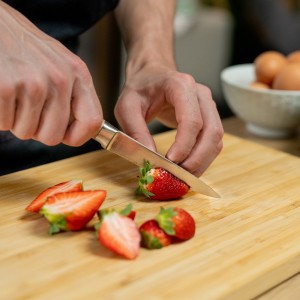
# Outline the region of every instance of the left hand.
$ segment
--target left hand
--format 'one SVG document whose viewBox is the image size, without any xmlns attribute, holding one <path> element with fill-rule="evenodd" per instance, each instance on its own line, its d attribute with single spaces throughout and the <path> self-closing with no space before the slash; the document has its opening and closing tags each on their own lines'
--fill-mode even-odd
<svg viewBox="0 0 300 300">
<path fill-rule="evenodd" d="M 133 73 L 127 74 L 127 78 L 122 92 L 115 108 L 115 114 L 118 121 L 125 133 L 152 149 L 155 150 L 155 144 L 146 124 L 155 118 L 163 124 L 171 128 L 177 128 L 176 138 L 166 155 L 169 159 L 175 162 L 195 175 L 199 176 L 204 172 L 217 156 L 222 148 L 223 127 L 214 101 L 209 88 L 203 85 L 196 83 L 192 76 L 175 71 L 174 69 L 159 65 L 147 65 Z"/>
</svg>

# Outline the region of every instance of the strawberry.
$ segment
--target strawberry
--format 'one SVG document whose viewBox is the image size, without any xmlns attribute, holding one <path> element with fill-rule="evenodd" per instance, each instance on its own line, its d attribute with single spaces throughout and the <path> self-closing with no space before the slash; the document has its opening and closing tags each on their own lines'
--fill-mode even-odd
<svg viewBox="0 0 300 300">
<path fill-rule="evenodd" d="M 134 220 L 137 212 L 132 210 L 132 205 L 130 204 L 128 204 L 125 208 L 121 210 L 119 209 L 110 208 L 104 209 L 100 211 L 97 212 L 98 218 L 99 216 L 100 224 L 104 215 L 109 213 L 116 212 L 124 216 L 128 217 L 133 220 Z"/>
<path fill-rule="evenodd" d="M 172 238 L 164 231 L 160 228 L 156 220 L 149 220 L 145 222 L 138 228 L 141 234 L 142 241 L 141 239 L 141 246 L 150 249 L 159 249 L 163 247 L 165 247 L 171 244 Z"/>
<path fill-rule="evenodd" d="M 45 203 L 48 197 L 57 193 L 64 192 L 73 192 L 80 191 L 83 189 L 83 185 L 82 180 L 79 180 L 75 179 L 77 180 L 72 180 L 65 182 L 60 183 L 48 188 L 39 194 L 26 208 L 27 211 L 38 213 L 42 207 Z"/>
<path fill-rule="evenodd" d="M 93 190 L 95 191 L 90 191 L 68 192 L 58 193 L 49 197 L 48 198 L 44 206 L 41 208 L 40 213 L 49 221 L 50 225 L 50 234 L 57 233 L 61 231 L 77 231 L 83 228 L 94 216 L 105 199 L 106 195 L 106 191 L 102 190 Z"/>
<path fill-rule="evenodd" d="M 156 200 L 165 200 L 176 199 L 181 197 L 186 194 L 189 190 L 189 186 L 184 182 L 169 172 L 164 169 L 159 167 L 155 168 L 151 168 L 150 162 L 146 161 L 144 168 L 140 168 L 140 172 L 141 176 L 139 180 L 139 185 L 136 191 L 137 194 L 143 194 L 151 199 Z"/>
<path fill-rule="evenodd" d="M 140 243 L 141 237 L 138 228 L 133 220 L 130 218 L 122 215 L 116 211 L 100 211 L 100 216 L 101 222 L 97 230 L 99 242 L 105 247 L 115 253 L 124 257 L 128 259 L 135 259 L 139 253 Z"/>
<path fill-rule="evenodd" d="M 173 236 L 179 240 L 187 240 L 191 238 L 195 235 L 195 231 L 196 227 L 195 222 L 192 216 L 185 210 L 181 208 L 177 207 L 173 208 L 162 208 L 158 214 L 155 219 L 158 223 L 161 228 L 169 235 Z"/>
</svg>

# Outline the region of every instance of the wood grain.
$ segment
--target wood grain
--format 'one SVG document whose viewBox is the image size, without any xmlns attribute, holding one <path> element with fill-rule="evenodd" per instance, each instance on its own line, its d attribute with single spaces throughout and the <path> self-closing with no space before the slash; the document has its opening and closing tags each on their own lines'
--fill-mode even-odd
<svg viewBox="0 0 300 300">
<path fill-rule="evenodd" d="M 0 228 L 0 299 L 52 299 L 59 297 L 66 299 L 241 299 L 247 299 L 260 294 L 300 271 L 300 160 L 293 156 L 226 134 L 224 138 L 224 150 L 202 177 L 205 182 L 209 184 L 221 195 L 222 199 L 213 199 L 191 192 L 182 199 L 168 202 L 150 201 L 142 197 L 134 196 L 138 173 L 136 167 L 106 151 L 99 151 L 34 168 L 1 177 L 0 200 L 1 213 Z M 48 236 L 48 223 L 40 216 L 26 213 L 24 209 L 37 194 L 48 186 L 74 178 L 82 178 L 85 182 L 86 189 L 106 189 L 109 194 L 101 207 L 123 207 L 131 202 L 137 212 L 136 220 L 138 224 L 154 216 L 161 206 L 179 206 L 186 209 L 195 217 L 197 225 L 196 235 L 192 240 L 157 250 L 141 249 L 139 257 L 133 261 L 128 261 L 109 252 L 98 243 L 92 226 L 95 219 L 85 231 L 74 233 L 69 232 Z M 155 136 L 160 152 L 164 153 L 173 141 L 175 132 L 171 131 Z"/>
</svg>

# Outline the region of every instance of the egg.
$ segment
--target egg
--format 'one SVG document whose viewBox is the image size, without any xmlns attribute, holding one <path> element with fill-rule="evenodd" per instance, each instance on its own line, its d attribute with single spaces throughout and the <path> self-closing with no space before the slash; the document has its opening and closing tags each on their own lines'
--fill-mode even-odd
<svg viewBox="0 0 300 300">
<path fill-rule="evenodd" d="M 288 55 L 287 56 L 287 61 L 290 62 L 296 62 L 300 63 L 300 50 L 292 52 Z"/>
<path fill-rule="evenodd" d="M 284 90 L 300 90 L 300 63 L 288 63 L 288 64 L 284 66 L 274 79 L 272 87 L 273 89 Z"/>
<path fill-rule="evenodd" d="M 251 88 L 260 89 L 270 89 L 270 86 L 264 83 L 255 81 L 251 83 L 250 86 Z"/>
<path fill-rule="evenodd" d="M 264 83 L 268 85 L 271 85 L 275 77 L 282 68 L 284 66 L 287 64 L 287 60 L 285 56 L 279 52 L 275 51 L 266 51 L 257 56 L 255 60 L 254 61 L 255 71 L 256 81 Z"/>
</svg>

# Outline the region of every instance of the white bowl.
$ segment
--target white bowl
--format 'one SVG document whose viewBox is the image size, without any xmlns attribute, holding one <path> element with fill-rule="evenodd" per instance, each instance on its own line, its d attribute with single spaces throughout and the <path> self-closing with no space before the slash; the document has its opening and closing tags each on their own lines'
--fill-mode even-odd
<svg viewBox="0 0 300 300">
<path fill-rule="evenodd" d="M 249 87 L 250 83 L 254 81 L 255 77 L 254 68 L 254 64 L 245 64 L 228 67 L 221 72 L 221 81 L 225 99 L 234 114 L 244 121 L 248 130 L 254 134 L 259 136 L 271 138 L 282 138 L 292 135 L 300 124 L 300 91 L 291 91 L 266 89 L 256 89 Z"/>
</svg>

